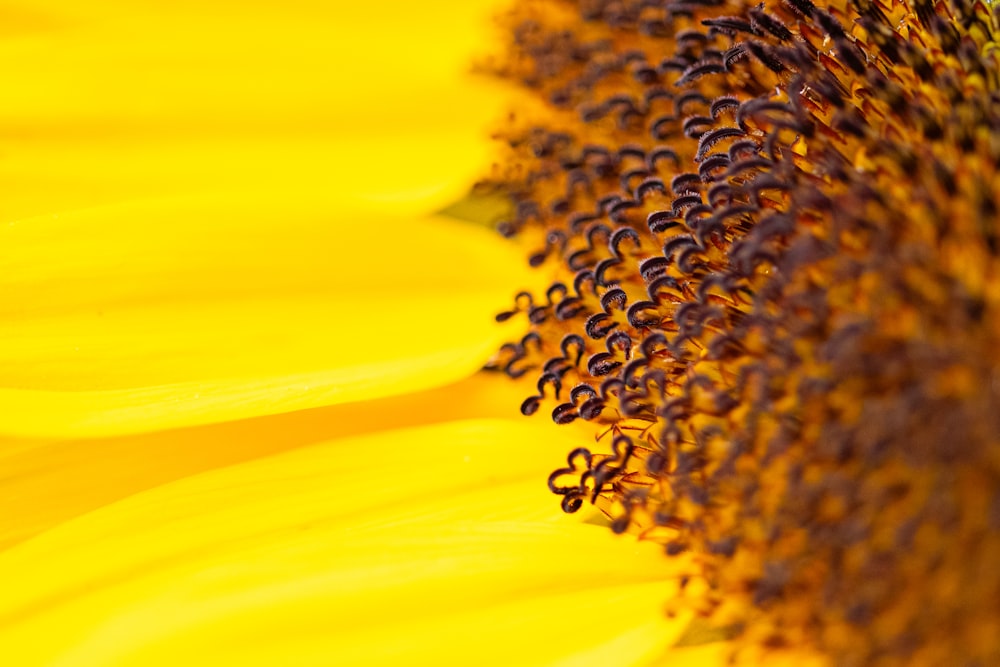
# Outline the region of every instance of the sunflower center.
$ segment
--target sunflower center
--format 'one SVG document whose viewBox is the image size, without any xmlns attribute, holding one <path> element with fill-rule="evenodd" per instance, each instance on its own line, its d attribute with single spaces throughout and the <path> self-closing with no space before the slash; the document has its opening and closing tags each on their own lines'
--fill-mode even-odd
<svg viewBox="0 0 1000 667">
<path fill-rule="evenodd" d="M 490 365 L 514 377 L 537 373 L 537 391 L 520 406 L 525 415 L 547 408 L 556 422 L 592 421 L 600 434 L 598 447 L 574 449 L 548 482 L 568 513 L 592 502 L 608 514 L 613 529 L 663 543 L 666 554 L 695 553 L 704 585 L 684 601 L 720 623 L 737 625 L 748 648 L 802 644 L 823 651 L 837 664 L 993 664 L 1000 661 L 1000 454 L 1000 89 L 994 9 L 982 2 L 879 2 L 874 0 L 660 3 L 636 2 L 523 2 L 511 17 L 513 48 L 500 73 L 531 89 L 544 104 L 507 128 L 507 168 L 495 184 L 514 199 L 516 215 L 500 228 L 531 245 L 530 263 L 556 278 L 545 295 L 520 294 L 502 319 L 526 315 L 530 332 L 502 349 Z"/>
</svg>

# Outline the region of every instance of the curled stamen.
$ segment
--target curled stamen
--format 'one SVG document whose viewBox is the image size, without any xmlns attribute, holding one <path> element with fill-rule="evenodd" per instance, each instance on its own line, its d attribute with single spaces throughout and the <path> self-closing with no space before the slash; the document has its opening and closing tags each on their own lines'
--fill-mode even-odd
<svg viewBox="0 0 1000 667">
<path fill-rule="evenodd" d="M 685 136 L 696 139 L 715 125 L 714 119 L 707 116 L 693 116 L 686 119 L 682 125 L 682 131 Z"/>
<path fill-rule="evenodd" d="M 533 365 L 528 364 L 526 365 L 516 366 L 529 356 L 522 346 L 507 344 L 502 347 L 500 351 L 508 351 L 512 353 L 510 358 L 503 368 L 504 373 L 513 379 L 521 377 L 534 368 Z"/>
<path fill-rule="evenodd" d="M 698 109 L 689 109 L 688 107 L 693 105 L 697 107 L 707 106 L 710 100 L 697 90 L 689 90 L 676 97 L 675 106 L 678 115 L 682 116 L 695 113 Z"/>
<path fill-rule="evenodd" d="M 587 308 L 580 297 L 567 297 L 560 301 L 556 306 L 554 312 L 558 321 L 564 321 L 571 320 L 586 312 Z"/>
<path fill-rule="evenodd" d="M 584 294 L 583 286 L 588 283 L 590 284 L 590 292 L 596 295 L 596 282 L 592 271 L 585 269 L 578 271 L 574 277 L 573 286 L 577 296 L 582 298 Z"/>
<path fill-rule="evenodd" d="M 805 17 L 812 17 L 816 10 L 815 6 L 811 0 L 782 0 L 782 3 L 799 14 Z"/>
<path fill-rule="evenodd" d="M 706 152 L 712 148 L 721 141 L 730 138 L 739 137 L 744 135 L 744 131 L 739 128 L 731 127 L 721 127 L 706 133 L 699 138 L 698 148 L 695 159 L 700 160 L 705 156 Z"/>
<path fill-rule="evenodd" d="M 620 288 L 616 288 L 609 289 L 601 298 L 601 305 L 603 310 L 610 315 L 612 310 L 623 310 L 627 300 L 627 294 Z"/>
<path fill-rule="evenodd" d="M 559 404 L 554 410 L 553 408 L 552 417 L 553 422 L 560 425 L 570 423 L 576 420 L 578 416 L 576 410 L 576 406 L 570 403 Z"/>
<path fill-rule="evenodd" d="M 649 195 L 656 191 L 666 194 L 667 190 L 665 185 L 661 179 L 657 178 L 647 178 L 640 183 L 635 189 L 634 194 L 635 199 L 642 201 Z"/>
<path fill-rule="evenodd" d="M 699 176 L 703 182 L 708 182 L 713 180 L 717 177 L 714 171 L 727 168 L 732 163 L 728 155 L 717 153 L 707 156 L 702 159 L 699 164 Z M 708 201 L 712 201 L 711 195 Z M 727 188 L 729 184 L 725 184 Z"/>
<path fill-rule="evenodd" d="M 628 308 L 626 315 L 628 321 L 631 326 L 636 329 L 642 329 L 655 327 L 659 325 L 661 321 L 657 308 L 657 304 L 652 301 L 637 301 Z"/>
<path fill-rule="evenodd" d="M 616 202 L 608 208 L 607 213 L 610 220 L 617 223 L 623 223 L 625 220 L 625 214 L 629 209 L 641 207 L 641 202 L 624 198 L 623 200 Z"/>
<path fill-rule="evenodd" d="M 640 275 L 644 282 L 648 284 L 654 279 L 664 274 L 669 267 L 670 263 L 668 259 L 664 257 L 653 257 L 644 260 L 640 263 L 639 268 Z"/>
<path fill-rule="evenodd" d="M 614 354 L 615 352 L 614 348 L 619 348 L 624 354 L 626 361 L 629 360 L 631 353 L 632 339 L 626 332 L 618 331 L 608 336 L 606 343 L 606 347 L 609 353 Z"/>
<path fill-rule="evenodd" d="M 585 324 L 584 329 L 588 337 L 597 340 L 605 337 L 607 334 L 618 326 L 606 313 L 597 313 L 589 318 Z"/>
<path fill-rule="evenodd" d="M 689 246 L 697 246 L 697 242 L 692 236 L 684 234 L 679 234 L 665 243 L 662 250 L 664 256 L 668 261 L 675 258 L 678 253 Z"/>
<path fill-rule="evenodd" d="M 712 61 L 701 62 L 685 69 L 680 78 L 675 85 L 682 85 L 690 83 L 710 74 L 721 74 L 726 72 L 727 68 L 724 63 Z"/>
<path fill-rule="evenodd" d="M 612 455 L 599 462 L 593 469 L 593 476 L 594 488 L 590 499 L 593 504 L 597 498 L 604 490 L 605 486 L 624 472 L 634 452 L 634 445 L 632 439 L 622 434 L 617 434 L 611 444 Z"/>
<path fill-rule="evenodd" d="M 644 167 L 639 167 L 641 168 L 632 169 L 625 172 L 620 176 L 619 181 L 621 187 L 623 191 L 629 191 L 633 189 L 632 183 L 637 180 L 641 182 L 648 178 L 650 174 L 649 170 Z M 642 199 L 639 197 L 634 197 L 637 199 Z"/>
<path fill-rule="evenodd" d="M 746 50 L 769 69 L 778 74 L 785 72 L 786 66 L 781 56 L 777 50 L 752 40 L 744 43 Z"/>
<path fill-rule="evenodd" d="M 585 340 L 580 336 L 576 334 L 568 334 L 561 340 L 560 347 L 564 359 L 569 360 L 571 356 L 571 350 L 575 348 L 575 352 L 572 354 L 573 358 L 571 363 L 575 366 L 579 364 L 585 351 Z"/>
<path fill-rule="evenodd" d="M 691 173 L 682 173 L 674 177 L 671 181 L 671 190 L 677 197 L 689 191 L 696 191 L 702 182 L 699 175 Z"/>
<path fill-rule="evenodd" d="M 513 310 L 500 313 L 495 317 L 496 321 L 503 322 L 522 312 L 528 312 L 534 307 L 533 298 L 530 293 L 522 291 L 515 296 L 515 305 Z"/>
<path fill-rule="evenodd" d="M 622 260 L 617 257 L 612 257 L 600 261 L 595 267 L 593 273 L 596 285 L 608 287 L 610 284 L 605 275 L 607 271 L 621 264 Z"/>
<path fill-rule="evenodd" d="M 672 161 L 675 165 L 679 165 L 679 158 L 674 150 L 666 147 L 658 147 L 649 153 L 649 155 L 647 159 L 650 170 L 656 170 L 659 162 L 665 159 Z"/>
<path fill-rule="evenodd" d="M 735 35 L 741 32 L 756 34 L 751 23 L 746 19 L 736 16 L 721 16 L 718 18 L 706 19 L 700 23 L 704 26 L 707 26 L 727 35 Z"/>
<path fill-rule="evenodd" d="M 611 236 L 608 243 L 611 253 L 619 260 L 624 259 L 619 247 L 624 240 L 628 239 L 637 249 L 641 247 L 641 243 L 638 233 L 633 229 L 626 226 L 615 231 Z"/>
<path fill-rule="evenodd" d="M 790 30 L 778 19 L 759 8 L 756 7 L 749 10 L 749 15 L 751 19 L 751 27 L 756 34 L 769 33 L 780 41 L 786 42 L 791 40 L 793 36 Z"/>
<path fill-rule="evenodd" d="M 650 231 L 654 234 L 658 234 L 666 231 L 674 227 L 678 227 L 682 224 L 677 220 L 678 216 L 671 211 L 655 211 L 647 216 L 647 225 Z"/>
<path fill-rule="evenodd" d="M 595 378 L 606 376 L 621 366 L 621 362 L 614 360 L 614 354 L 603 352 L 592 355 L 588 361 L 587 366 L 588 373 Z"/>
<path fill-rule="evenodd" d="M 672 276 L 665 275 L 652 279 L 647 286 L 647 293 L 654 302 L 659 301 L 661 292 L 672 294 L 679 294 L 681 291 L 680 283 Z M 638 306 L 636 303 L 630 310 L 630 312 Z"/>
<path fill-rule="evenodd" d="M 639 380 L 637 375 L 641 371 L 645 370 L 650 364 L 650 360 L 646 358 L 638 358 L 625 365 L 621 373 L 621 377 L 626 387 L 630 389 L 634 389 L 638 387 Z"/>
<path fill-rule="evenodd" d="M 695 206 L 702 203 L 702 196 L 698 193 L 689 193 L 675 198 L 671 206 L 674 215 L 683 215 L 689 207 Z"/>
</svg>

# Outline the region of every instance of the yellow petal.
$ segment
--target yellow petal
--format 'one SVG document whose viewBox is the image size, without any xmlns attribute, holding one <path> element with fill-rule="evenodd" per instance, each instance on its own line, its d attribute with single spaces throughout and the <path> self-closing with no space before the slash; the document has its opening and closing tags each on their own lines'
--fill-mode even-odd
<svg viewBox="0 0 1000 667">
<path fill-rule="evenodd" d="M 534 386 L 502 381 L 493 375 L 478 374 L 457 383 L 412 394 L 343 405 L 160 432 L 86 440 L 0 440 L 0 469 L 5 473 L 0 489 L 0 550 L 52 527 L 62 522 L 138 492 L 197 473 L 328 440 L 389 429 L 461 419 L 511 417 L 523 398 L 534 391 Z M 586 442 L 594 437 L 591 425 L 556 426 L 551 420 L 540 417 L 530 421 L 539 441 L 570 436 Z"/>
<path fill-rule="evenodd" d="M 487 129 L 503 104 L 491 87 L 473 84 L 465 71 L 472 54 L 483 46 L 484 2 L 462 11 L 436 11 L 421 4 L 420 11 L 388 11 L 380 5 L 348 10 L 341 4 L 264 3 L 215 7 L 135 3 L 77 3 L 77 10 L 56 4 L 11 9 L 30 25 L 59 20 L 63 27 L 0 40 L 0 59 L 19 64 L 0 75 L 0 185 L 6 194 L 0 205 L 0 221 L 145 196 L 277 186 L 349 196 L 383 207 L 430 211 L 461 195 L 489 164 L 491 155 Z"/>
<path fill-rule="evenodd" d="M 661 651 L 682 630 L 685 619 L 669 624 L 659 611 L 679 572 L 656 548 L 562 516 L 538 476 L 551 465 L 542 453 L 551 448 L 554 461 L 569 442 L 539 438 L 529 425 L 482 420 L 390 432 L 316 446 L 182 480 L 98 510 L 0 554 L 0 577 L 10 582 L 0 603 L 0 651 L 24 665 L 150 665 L 209 660 L 247 664 L 466 664 L 473 654 L 478 664 L 547 664 L 604 647 L 629 633 L 631 662 Z"/>
<path fill-rule="evenodd" d="M 513 268 L 522 265 L 518 253 L 486 231 L 442 220 L 420 222 L 359 214 L 328 204 L 280 196 L 232 200 L 194 199 L 145 202 L 33 219 L 0 227 L 0 287 L 7 296 L 0 309 L 0 401 L 5 406 L 0 433 L 26 436 L 69 435 L 91 437 L 228 420 L 402 393 L 454 381 L 474 371 L 504 335 L 491 316 L 509 303 Z"/>
<path fill-rule="evenodd" d="M 484 138 L 486 122 L 474 121 L 478 111 L 470 108 L 471 100 L 495 99 L 481 89 L 471 87 L 439 94 L 434 101 L 453 101 L 450 110 L 439 117 L 456 120 L 450 127 L 400 128 L 377 133 L 373 130 L 351 132 L 351 125 L 317 128 L 309 134 L 282 135 L 269 130 L 221 133 L 206 137 L 187 132 L 172 134 L 153 128 L 74 128 L 72 138 L 56 128 L 40 128 L 34 137 L 24 131 L 0 130 L 4 158 L 0 162 L 0 186 L 6 194 L 0 204 L 0 222 L 132 199 L 190 193 L 225 192 L 239 193 L 274 187 L 343 200 L 350 199 L 376 210 L 417 213 L 435 210 L 461 196 L 489 164 L 492 155 Z M 299 122 L 297 118 L 288 119 L 290 126 Z"/>
</svg>

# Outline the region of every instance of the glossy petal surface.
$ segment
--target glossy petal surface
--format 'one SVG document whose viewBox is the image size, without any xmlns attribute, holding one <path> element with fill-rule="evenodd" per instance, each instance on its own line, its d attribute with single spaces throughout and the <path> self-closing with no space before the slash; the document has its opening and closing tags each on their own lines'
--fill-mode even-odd
<svg viewBox="0 0 1000 667">
<path fill-rule="evenodd" d="M 416 221 L 363 214 L 319 202 L 280 197 L 166 199 L 80 211 L 11 223 L 0 229 L 0 288 L 10 296 L 2 306 L 0 338 L 0 397 L 7 408 L 0 422 L 0 434 L 97 436 L 220 421 L 403 393 L 453 381 L 476 370 L 499 339 L 492 315 L 509 302 L 511 267 L 521 265 L 515 253 L 487 231 L 440 220 Z"/>
<path fill-rule="evenodd" d="M 548 664 L 620 641 L 626 664 L 660 650 L 683 629 L 683 620 L 670 625 L 657 611 L 675 576 L 655 549 L 560 515 L 536 479 L 547 463 L 539 451 L 559 445 L 529 425 L 500 421 L 474 421 L 388 432 L 323 444 L 200 475 L 139 494 L 68 523 L 0 554 L 0 571 L 11 583 L 4 597 L 0 648 L 23 664 L 173 664 L 212 656 L 249 664 L 272 664 L 278 659 L 295 664 L 380 664 L 401 658 L 460 664 L 475 650 L 485 664 Z M 620 640 L 639 632 L 645 642 Z M 648 646 L 651 635 L 664 643 Z"/>
<path fill-rule="evenodd" d="M 245 192 L 268 186 L 337 195 L 383 210 L 428 212 L 462 195 L 491 160 L 486 128 L 502 106 L 494 88 L 470 80 L 468 60 L 487 43 L 488 3 L 476 2 L 444 8 L 444 3 L 363 7 L 340 1 L 325 4 L 308 2 L 198 3 L 125 2 L 119 3 L 12 2 L 0 4 L 0 15 L 8 33 L 0 42 L 0 60 L 18 64 L 0 75 L 0 186 L 6 194 L 0 205 L 0 221 L 135 198 L 199 192 Z"/>
</svg>

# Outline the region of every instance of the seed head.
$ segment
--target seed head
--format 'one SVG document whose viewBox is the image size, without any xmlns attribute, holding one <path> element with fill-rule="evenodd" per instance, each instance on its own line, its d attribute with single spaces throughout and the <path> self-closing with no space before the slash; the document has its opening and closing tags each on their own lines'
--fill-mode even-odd
<svg viewBox="0 0 1000 667">
<path fill-rule="evenodd" d="M 552 1 L 521 2 L 511 15 L 512 48 L 499 73 L 531 90 L 545 104 L 514 119 L 504 134 L 509 153 L 492 184 L 513 197 L 515 215 L 500 228 L 531 246 L 531 263 L 557 278 L 543 299 L 519 298 L 513 312 L 528 315 L 529 334 L 501 350 L 491 365 L 513 376 L 536 372 L 539 391 L 521 406 L 526 415 L 546 408 L 558 423 L 591 420 L 601 436 L 596 447 L 575 449 L 548 481 L 567 512 L 595 502 L 610 517 L 612 529 L 661 542 L 667 555 L 686 553 L 699 567 L 681 603 L 738 632 L 745 651 L 793 645 L 818 649 L 838 665 L 1000 665 L 1000 78 L 997 11 L 985 1 L 792 0 Z"/>
</svg>

